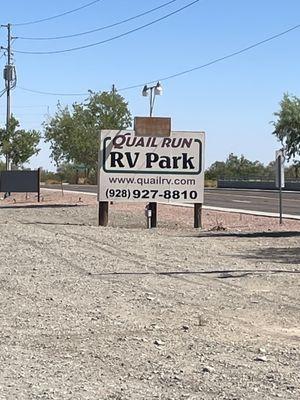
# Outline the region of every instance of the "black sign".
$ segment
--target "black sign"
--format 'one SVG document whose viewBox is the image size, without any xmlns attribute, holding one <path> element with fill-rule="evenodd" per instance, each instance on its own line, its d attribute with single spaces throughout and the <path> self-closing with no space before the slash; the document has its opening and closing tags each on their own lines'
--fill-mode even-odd
<svg viewBox="0 0 300 400">
<path fill-rule="evenodd" d="M 4 171 L 0 172 L 0 192 L 35 192 L 40 193 L 40 169 L 33 171 Z"/>
</svg>

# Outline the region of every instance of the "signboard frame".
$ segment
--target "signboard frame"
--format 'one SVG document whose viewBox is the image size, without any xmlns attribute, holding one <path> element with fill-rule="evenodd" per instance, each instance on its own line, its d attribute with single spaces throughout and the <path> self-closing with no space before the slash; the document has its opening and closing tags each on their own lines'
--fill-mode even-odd
<svg viewBox="0 0 300 400">
<path fill-rule="evenodd" d="M 276 174 L 275 173 L 276 179 L 276 187 L 279 188 L 284 188 L 285 186 L 285 176 L 284 165 L 285 159 L 284 150 L 282 149 L 276 151 L 275 156 Z"/>
<path fill-rule="evenodd" d="M 197 227 L 201 226 L 201 215 L 204 191 L 204 161 L 205 133 L 201 131 L 173 131 L 168 139 L 154 136 L 150 137 L 138 137 L 133 130 L 118 131 L 114 130 L 104 130 L 100 132 L 100 144 L 99 157 L 98 180 L 99 224 L 106 226 L 108 222 L 108 201 L 148 201 L 153 205 L 152 201 L 167 201 L 173 203 L 192 203 L 196 204 L 194 208 L 194 226 Z M 123 188 L 125 194 L 124 198 L 118 199 L 108 195 L 109 186 L 108 177 L 113 176 L 118 176 L 120 174 L 126 182 L 126 177 L 159 176 L 167 176 L 171 179 L 162 179 L 168 183 L 167 192 L 174 191 L 175 181 L 177 185 L 180 177 L 195 178 L 191 181 L 195 186 L 196 198 L 179 199 L 177 191 L 174 199 L 163 199 L 160 191 L 164 187 L 153 187 L 159 194 L 157 198 L 130 198 L 130 188 Z M 181 143 L 181 145 L 186 147 L 184 151 L 176 146 L 170 148 L 170 143 L 175 140 Z M 123 146 L 125 134 L 130 141 L 130 147 Z M 151 162 L 155 160 L 156 164 L 154 169 Z M 158 167 L 157 163 L 161 156 L 162 160 Z M 126 161 L 128 161 L 130 168 L 126 165 Z M 179 184 L 179 190 L 184 190 Z M 135 141 L 136 147 L 131 144 Z M 167 155 L 162 155 L 165 151 Z M 133 178 L 132 180 L 127 182 L 134 182 Z M 117 148 L 118 151 L 113 151 Z M 156 223 L 151 227 L 156 226 Z"/>
<path fill-rule="evenodd" d="M 101 140 L 99 156 L 98 193 L 98 201 L 140 201 L 139 196 L 132 196 L 131 190 L 141 190 L 145 184 L 155 191 L 158 199 L 175 203 L 184 203 L 203 202 L 204 184 L 204 151 L 205 139 L 204 132 L 190 132 L 174 131 L 170 138 L 137 138 L 133 131 L 102 130 L 101 135 Z M 162 196 L 160 191 L 171 190 L 185 191 L 191 189 L 186 185 L 194 185 L 193 190 L 197 193 L 190 196 L 191 192 L 177 194 L 173 197 Z M 106 191 L 111 188 L 128 190 L 127 194 L 123 193 L 120 197 Z M 154 199 L 157 197 L 148 197 L 144 196 L 143 199 Z"/>
</svg>

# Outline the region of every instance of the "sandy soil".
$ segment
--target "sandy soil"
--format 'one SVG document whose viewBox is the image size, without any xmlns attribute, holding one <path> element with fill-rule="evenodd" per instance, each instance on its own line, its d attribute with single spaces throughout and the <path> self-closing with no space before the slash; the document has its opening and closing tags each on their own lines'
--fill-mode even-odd
<svg viewBox="0 0 300 400">
<path fill-rule="evenodd" d="M 280 228 L 276 219 L 204 211 L 204 230 L 192 229 L 192 209 L 164 206 L 159 207 L 159 229 L 145 230 L 144 205 L 111 205 L 110 210 L 110 227 L 97 227 L 96 198 L 67 194 L 62 198 L 46 191 L 40 208 L 32 206 L 36 199 L 17 196 L 0 202 L 1 253 L 0 288 L 1 316 L 0 347 L 0 399 L 10 400 L 21 399 L 93 400 L 124 399 L 195 399 L 199 400 L 222 399 L 300 399 L 300 317 L 300 222 L 288 220 Z"/>
</svg>

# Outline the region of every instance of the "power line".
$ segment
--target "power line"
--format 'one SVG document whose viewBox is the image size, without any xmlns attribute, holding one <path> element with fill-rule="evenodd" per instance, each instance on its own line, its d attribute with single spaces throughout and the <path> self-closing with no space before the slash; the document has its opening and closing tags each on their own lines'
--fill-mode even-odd
<svg viewBox="0 0 300 400">
<path fill-rule="evenodd" d="M 14 108 L 23 108 L 21 109 L 28 108 L 45 108 L 49 106 L 47 105 L 28 105 L 26 106 L 14 106 Z"/>
<path fill-rule="evenodd" d="M 47 40 L 54 40 L 63 39 L 81 36 L 100 31 L 110 28 L 115 27 L 133 20 L 149 14 L 153 12 L 163 8 L 179 0 L 171 0 L 157 7 L 151 9 L 142 13 L 136 15 L 109 25 L 104 26 L 87 31 L 74 34 L 65 35 L 61 36 L 49 37 L 26 37 L 18 36 L 18 39 L 27 40 L 34 40 L 38 41 Z"/>
<path fill-rule="evenodd" d="M 174 11 L 148 23 L 138 27 L 126 32 L 104 40 L 86 45 L 76 47 L 62 50 L 50 51 L 24 51 L 14 50 L 15 53 L 26 54 L 40 55 L 49 54 L 56 54 L 74 51 L 92 47 L 112 41 L 128 35 L 135 32 L 152 25 L 170 17 L 171 16 L 176 14 L 191 6 L 200 1 L 201 0 L 194 0 L 194 1 Z"/>
<path fill-rule="evenodd" d="M 45 113 L 17 113 L 18 116 L 37 116 L 44 115 L 47 113 L 43 112 Z M 0 115 L 6 115 L 6 113 L 0 113 Z"/>
<path fill-rule="evenodd" d="M 266 43 L 272 41 L 293 31 L 300 28 L 300 23 L 286 30 L 265 39 L 243 48 L 232 53 L 230 53 L 222 57 L 217 58 L 206 63 L 183 71 L 161 78 L 150 81 L 137 84 L 119 89 L 118 88 L 118 92 L 132 89 L 142 87 L 146 84 L 150 84 L 155 83 L 158 81 L 165 81 L 204 68 L 225 60 L 234 57 Z M 82 96 L 89 95 L 89 93 L 72 94 L 72 93 L 67 94 L 65 93 L 55 93 L 39 91 L 28 89 L 18 86 L 16 86 L 20 89 L 31 92 L 41 94 L 50 95 L 73 96 Z"/>
<path fill-rule="evenodd" d="M 45 95 L 63 96 L 87 96 L 91 93 L 57 93 L 49 92 L 34 90 L 22 87 L 18 85 L 17 84 L 17 88 L 23 90 L 23 91 L 27 91 L 33 93 Z"/>
<path fill-rule="evenodd" d="M 79 11 L 92 5 L 101 1 L 103 0 L 95 0 L 93 1 L 88 3 L 84 5 L 74 9 L 56 15 L 41 19 L 37 20 L 20 23 L 12 24 L 12 26 L 22 26 L 35 24 L 55 19 L 72 13 Z"/>
<path fill-rule="evenodd" d="M 148 82 L 142 82 L 144 83 L 134 85 L 119 89 L 118 91 L 123 91 L 127 90 L 141 87 L 146 84 L 150 84 L 154 83 L 158 81 L 165 81 L 179 76 L 184 75 L 197 70 L 202 69 L 217 63 L 236 56 L 246 52 L 261 45 L 276 39 L 289 33 L 290 32 L 300 28 L 300 23 L 284 31 L 277 34 L 255 43 L 237 51 L 215 59 L 199 66 L 194 67 L 174 74 L 161 78 Z"/>
<path fill-rule="evenodd" d="M 1 60 L 6 54 L 6 48 L 5 48 L 2 46 L 0 46 L 0 51 L 2 51 L 2 55 L 1 53 L 0 58 Z M 0 26 L 0 27 L 4 27 L 2 26 Z"/>
<path fill-rule="evenodd" d="M 6 89 L 2 89 L 0 92 L 0 97 L 1 97 L 6 93 L 7 89 L 5 88 Z"/>
</svg>

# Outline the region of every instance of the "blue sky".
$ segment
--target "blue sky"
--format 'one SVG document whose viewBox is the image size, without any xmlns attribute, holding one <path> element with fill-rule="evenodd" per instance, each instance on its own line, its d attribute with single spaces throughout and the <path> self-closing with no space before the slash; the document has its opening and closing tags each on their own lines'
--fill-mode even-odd
<svg viewBox="0 0 300 400">
<path fill-rule="evenodd" d="M 164 20 L 122 38 L 97 46 L 77 51 L 59 54 L 43 55 L 20 54 L 16 51 L 47 51 L 65 49 L 104 40 L 145 24 L 190 3 L 193 0 L 177 0 L 168 6 L 150 14 L 122 25 L 84 36 L 60 40 L 36 41 L 18 39 L 13 43 L 15 63 L 18 77 L 18 86 L 13 93 L 12 110 L 25 129 L 41 129 L 41 124 L 48 114 L 53 115 L 58 101 L 66 105 L 85 97 L 41 95 L 23 91 L 21 87 L 39 91 L 61 93 L 85 93 L 89 90 L 109 90 L 114 82 L 118 89 L 159 79 L 198 66 L 267 38 L 300 23 L 300 2 L 295 0 L 263 0 L 241 1 L 201 0 L 183 11 Z M 241 154 L 252 160 L 259 160 L 265 163 L 273 160 L 278 144 L 272 134 L 271 120 L 285 91 L 299 96 L 300 91 L 298 43 L 300 38 L 300 28 L 273 41 L 232 58 L 182 76 L 161 82 L 164 90 L 163 96 L 156 99 L 154 115 L 172 117 L 172 130 L 203 130 L 207 133 L 206 166 L 217 160 L 224 160 L 230 152 Z M 119 0 L 102 0 L 89 7 L 53 20 L 35 24 L 12 27 L 12 35 L 22 37 L 34 37 L 57 36 L 90 30 L 125 19 L 163 4 L 168 0 L 131 1 Z M 0 24 L 15 24 L 49 17 L 88 4 L 90 0 L 54 0 L 50 2 L 33 0 L 17 1 L 1 4 Z M 149 109 L 148 99 L 141 96 L 141 87 L 120 92 L 128 102 L 132 115 L 148 115 Z M 55 168 L 50 159 L 48 146 L 42 143 L 40 154 L 32 159 L 30 165 L 34 167 Z M 0 124 L 5 123 L 5 95 L 0 100 Z M 0 44 L 6 47 L 6 29 L 0 28 Z M 4 68 L 5 60 L 4 56 L 0 60 L 0 67 Z"/>
</svg>

